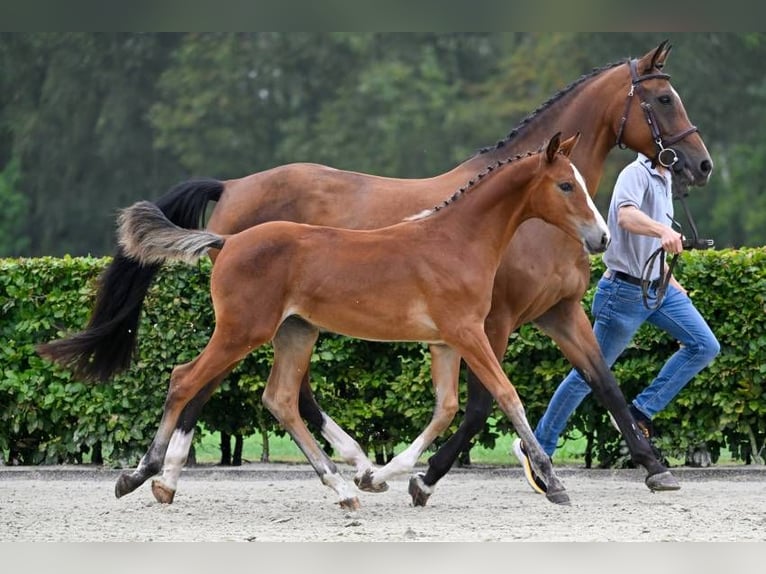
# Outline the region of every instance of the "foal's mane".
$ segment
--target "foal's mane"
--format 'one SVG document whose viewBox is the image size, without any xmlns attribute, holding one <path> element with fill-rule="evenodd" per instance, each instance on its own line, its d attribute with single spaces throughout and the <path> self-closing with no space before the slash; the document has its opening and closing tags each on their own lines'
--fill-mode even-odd
<svg viewBox="0 0 766 574">
<path fill-rule="evenodd" d="M 559 91 L 520 121 L 504 139 L 500 140 L 493 146 L 482 148 L 474 155 L 485 154 L 504 147 L 509 142 L 516 137 L 531 123 L 537 119 L 537 117 L 574 90 L 582 84 L 606 71 L 624 64 L 629 60 L 623 59 L 623 60 L 595 68 L 588 73 L 583 75 Z"/>
<path fill-rule="evenodd" d="M 533 156 L 542 152 L 542 148 L 536 151 L 530 151 L 522 154 L 518 154 L 511 158 L 497 160 L 478 173 L 463 186 L 458 189 L 452 196 L 430 209 L 425 210 L 406 218 L 402 221 L 412 221 L 424 219 L 436 213 L 449 206 L 462 197 L 468 192 L 478 186 L 488 176 L 494 172 L 500 171 L 502 167 L 515 162 L 521 159 Z"/>
</svg>

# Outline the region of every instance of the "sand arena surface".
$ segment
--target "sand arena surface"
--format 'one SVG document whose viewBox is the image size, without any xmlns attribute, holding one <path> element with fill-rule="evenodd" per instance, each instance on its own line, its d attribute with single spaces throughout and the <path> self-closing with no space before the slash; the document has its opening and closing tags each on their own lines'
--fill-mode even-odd
<svg viewBox="0 0 766 574">
<path fill-rule="evenodd" d="M 484 541 L 766 541 L 766 468 L 760 467 L 673 469 L 683 486 L 678 492 L 652 493 L 643 484 L 643 470 L 612 471 L 557 468 L 573 503 L 568 508 L 555 505 L 530 490 L 518 467 L 454 469 L 439 484 L 426 507 L 412 507 L 407 490 L 408 476 L 393 480 L 387 493 L 358 493 L 363 508 L 354 512 L 342 511 L 337 504 L 335 493 L 321 484 L 310 466 L 254 463 L 237 468 L 193 467 L 183 471 L 173 505 L 155 503 L 148 483 L 118 501 L 112 491 L 119 471 L 84 467 L 0 468 L 0 541 L 90 542 L 95 541 L 286 541 L 291 542 L 324 541 L 412 542 L 431 541 L 469 542 Z M 350 469 L 342 468 L 350 481 Z"/>
</svg>

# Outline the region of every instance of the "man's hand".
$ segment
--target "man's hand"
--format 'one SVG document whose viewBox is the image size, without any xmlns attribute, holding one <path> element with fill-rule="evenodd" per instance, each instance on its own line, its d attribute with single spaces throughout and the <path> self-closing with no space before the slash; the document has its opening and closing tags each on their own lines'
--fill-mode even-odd
<svg viewBox="0 0 766 574">
<path fill-rule="evenodd" d="M 683 250 L 683 238 L 682 234 L 667 226 L 661 226 L 663 227 L 660 231 L 660 238 L 664 252 L 672 254 L 681 253 Z"/>
</svg>

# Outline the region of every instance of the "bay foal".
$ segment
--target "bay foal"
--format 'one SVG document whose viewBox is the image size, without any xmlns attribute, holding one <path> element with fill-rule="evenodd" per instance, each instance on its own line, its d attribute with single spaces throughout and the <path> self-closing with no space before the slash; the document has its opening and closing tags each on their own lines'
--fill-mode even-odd
<svg viewBox="0 0 766 574">
<path fill-rule="evenodd" d="M 528 445 L 533 463 L 547 482 L 549 501 L 568 504 L 569 497 L 533 434 L 516 391 L 503 372 L 484 331 L 484 321 L 490 309 L 492 288 L 497 267 L 514 232 L 523 221 L 536 217 L 556 226 L 591 252 L 603 251 L 608 243 L 608 229 L 586 191 L 585 181 L 568 158 L 580 135 L 561 142 L 557 133 L 543 150 L 488 167 L 444 203 L 399 224 L 377 230 L 355 231 L 286 222 L 269 222 L 228 237 L 209 232 L 182 229 L 171 223 L 154 203 L 141 202 L 124 211 L 120 218 L 120 242 L 127 255 L 147 265 L 175 258 L 193 262 L 211 249 L 221 249 L 211 275 L 211 293 L 216 323 L 210 342 L 196 359 L 173 370 L 161 422 L 155 438 L 136 470 L 121 474 L 114 490 L 118 497 L 132 491 L 161 468 L 179 417 L 187 403 L 207 387 L 216 387 L 227 372 L 254 349 L 270 341 L 274 347 L 274 362 L 262 401 L 299 446 L 323 482 L 338 493 L 341 508 L 358 508 L 359 500 L 307 428 L 298 411 L 298 394 L 320 329 L 369 340 L 390 341 L 423 341 L 429 343 L 436 402 L 433 418 L 416 440 L 384 467 L 369 471 L 364 478 L 374 487 L 394 475 L 412 470 L 419 456 L 449 425 L 458 407 L 457 390 L 461 356 L 472 368 Z"/>
</svg>

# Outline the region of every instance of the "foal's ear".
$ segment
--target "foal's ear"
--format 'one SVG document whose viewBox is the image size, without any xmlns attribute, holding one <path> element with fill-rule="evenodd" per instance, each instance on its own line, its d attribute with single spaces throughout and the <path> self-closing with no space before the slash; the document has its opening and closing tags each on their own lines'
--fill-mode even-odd
<svg viewBox="0 0 766 574">
<path fill-rule="evenodd" d="M 552 162 L 559 150 L 560 144 L 561 132 L 557 132 L 557 133 L 553 135 L 547 145 L 546 150 L 546 156 L 548 163 Z"/>
<path fill-rule="evenodd" d="M 661 70 L 665 67 L 666 60 L 672 48 L 672 47 L 668 40 L 664 40 L 656 49 L 650 51 L 640 59 L 638 68 L 640 74 L 648 74 L 655 70 Z"/>
<path fill-rule="evenodd" d="M 578 142 L 581 136 L 581 132 L 577 132 L 575 135 L 561 142 L 559 150 L 565 157 L 570 157 L 572 151 Z"/>
</svg>

